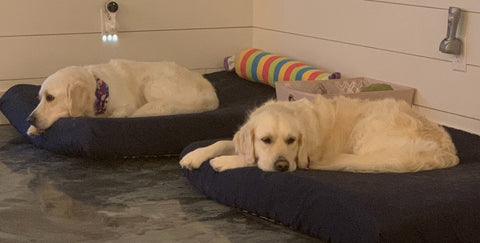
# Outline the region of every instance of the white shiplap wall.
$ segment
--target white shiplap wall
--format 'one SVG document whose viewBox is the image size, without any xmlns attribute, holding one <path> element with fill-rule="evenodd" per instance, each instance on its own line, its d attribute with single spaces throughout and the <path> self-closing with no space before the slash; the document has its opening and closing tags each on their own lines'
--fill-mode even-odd
<svg viewBox="0 0 480 243">
<path fill-rule="evenodd" d="M 119 7 L 117 17 L 120 24 L 119 42 L 117 46 L 102 44 L 100 36 L 100 9 L 106 1 L 102 0 L 75 1 L 71 0 L 44 0 L 40 1 L 20 0 L 13 1 L 0 0 L 0 91 L 12 84 L 25 81 L 36 83 L 63 66 L 104 62 L 112 58 L 127 58 L 150 61 L 166 59 L 175 61 L 192 69 L 218 69 L 221 65 L 224 57 L 242 48 L 251 44 L 251 3 L 235 0 L 209 0 L 201 1 L 189 0 L 177 1 L 155 0 L 117 0 Z M 235 9 L 235 11 L 224 11 L 227 9 Z"/>
<path fill-rule="evenodd" d="M 11 86 L 18 83 L 27 83 L 40 84 L 48 75 L 65 66 L 90 64 L 105 62 L 112 58 L 125 58 L 146 61 L 171 60 L 199 72 L 204 72 L 221 69 L 223 62 L 223 58 L 251 45 L 252 5 L 251 1 L 231 0 L 205 0 L 201 1 L 191 0 L 174 1 L 166 0 L 115 0 L 119 5 L 117 18 L 120 25 L 119 42 L 116 46 L 102 44 L 100 32 L 100 9 L 106 0 L 44 0 L 40 1 L 24 0 L 0 0 L 0 94 Z M 4 118 L 0 117 L 0 124 L 6 122 Z"/>
<path fill-rule="evenodd" d="M 243 48 L 251 46 L 293 57 L 330 71 L 340 71 L 345 77 L 365 76 L 411 86 L 417 88 L 415 107 L 437 122 L 480 134 L 480 29 L 480 2 L 476 0 L 386 0 L 382 1 L 370 0 L 209 0 L 201 1 L 189 0 L 177 1 L 155 0 L 119 0 L 120 43 L 116 46 L 104 46 L 100 40 L 99 9 L 104 4 L 104 0 L 44 0 L 40 1 L 22 0 L 0 0 L 0 93 L 15 83 L 40 83 L 45 77 L 64 66 L 104 62 L 111 58 L 126 58 L 149 61 L 169 59 L 201 72 L 221 69 L 223 57 L 236 53 Z M 438 52 L 438 45 L 446 34 L 447 10 L 450 5 L 465 9 L 459 34 L 466 44 L 467 72 L 452 71 L 450 60 L 454 57 Z"/>
<path fill-rule="evenodd" d="M 411 86 L 417 89 L 415 107 L 424 113 L 431 119 L 443 124 L 480 134 L 480 29 L 480 2 L 476 0 L 455 1 L 451 0 L 422 1 L 418 0 L 394 0 L 386 1 L 352 0 L 299 0 L 295 1 L 283 0 L 253 0 L 253 46 L 262 49 L 296 58 L 313 65 L 332 71 L 340 71 L 345 77 L 364 76 Z M 459 33 L 466 45 L 467 72 L 452 71 L 451 60 L 454 56 L 438 52 L 439 43 L 446 36 L 448 9 L 449 5 L 465 9 Z"/>
</svg>

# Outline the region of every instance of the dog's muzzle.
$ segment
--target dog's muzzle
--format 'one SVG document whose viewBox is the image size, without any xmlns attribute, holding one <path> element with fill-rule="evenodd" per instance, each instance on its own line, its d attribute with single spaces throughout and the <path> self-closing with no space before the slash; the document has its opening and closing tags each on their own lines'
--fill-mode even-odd
<svg viewBox="0 0 480 243">
<path fill-rule="evenodd" d="M 282 172 L 284 172 L 289 170 L 289 162 L 283 157 L 279 157 L 274 163 L 274 167 L 275 171 Z"/>
<path fill-rule="evenodd" d="M 30 125 L 35 126 L 36 126 L 37 120 L 36 116 L 33 114 L 32 114 L 28 116 L 27 121 Z"/>
</svg>

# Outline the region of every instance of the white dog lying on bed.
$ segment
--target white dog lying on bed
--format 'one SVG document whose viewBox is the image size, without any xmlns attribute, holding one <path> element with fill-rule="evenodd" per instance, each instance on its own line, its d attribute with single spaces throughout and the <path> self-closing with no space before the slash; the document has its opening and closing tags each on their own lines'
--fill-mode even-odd
<svg viewBox="0 0 480 243">
<path fill-rule="evenodd" d="M 213 86 L 202 76 L 172 62 L 138 62 L 123 60 L 112 60 L 108 63 L 96 65 L 68 67 L 60 70 L 47 78 L 42 85 L 39 93 L 40 103 L 27 119 L 31 125 L 27 132 L 30 136 L 38 135 L 48 128 L 58 119 L 64 117 L 94 116 L 109 117 L 133 117 L 167 115 L 187 113 L 196 113 L 217 109 L 219 102 Z"/>
<path fill-rule="evenodd" d="M 455 166 L 458 162 L 455 148 L 448 133 L 441 127 L 429 121 L 417 113 L 406 103 L 389 99 L 378 101 L 370 101 L 340 97 L 329 100 L 320 96 L 313 103 L 306 100 L 291 102 L 268 102 L 251 113 L 248 120 L 235 135 L 232 141 L 220 141 L 209 146 L 195 150 L 184 156 L 180 163 L 182 167 L 190 169 L 197 168 L 205 161 L 211 158 L 210 163 L 214 169 L 218 171 L 249 166 L 256 166 L 265 171 L 294 171 L 297 167 L 324 170 L 335 170 L 359 172 L 411 172 Z"/>
</svg>

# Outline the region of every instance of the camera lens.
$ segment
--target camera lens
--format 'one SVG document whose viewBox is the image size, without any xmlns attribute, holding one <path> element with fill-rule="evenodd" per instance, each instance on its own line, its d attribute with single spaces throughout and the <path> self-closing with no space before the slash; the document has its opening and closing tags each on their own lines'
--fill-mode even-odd
<svg viewBox="0 0 480 243">
<path fill-rule="evenodd" d="M 110 2 L 107 4 L 107 8 L 109 12 L 114 13 L 118 10 L 118 5 L 117 3 L 112 1 L 113 2 Z"/>
</svg>

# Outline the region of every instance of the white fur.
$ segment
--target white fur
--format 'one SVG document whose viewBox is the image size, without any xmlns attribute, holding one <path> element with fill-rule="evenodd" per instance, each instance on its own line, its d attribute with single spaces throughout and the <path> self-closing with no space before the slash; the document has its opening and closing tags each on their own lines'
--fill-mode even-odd
<svg viewBox="0 0 480 243">
<path fill-rule="evenodd" d="M 313 103 L 306 100 L 291 102 L 268 102 L 251 113 L 248 120 L 235 135 L 232 141 L 221 141 L 206 147 L 190 152 L 180 162 L 180 166 L 191 169 L 197 168 L 206 160 L 213 158 L 210 163 L 216 171 L 248 166 L 256 166 L 265 171 L 292 171 L 299 168 L 361 172 L 411 172 L 451 167 L 459 163 L 455 148 L 448 133 L 441 127 L 417 113 L 405 102 L 388 99 L 377 101 L 370 101 L 340 97 L 329 99 L 319 96 Z"/>
<path fill-rule="evenodd" d="M 219 102 L 213 86 L 202 76 L 172 62 L 137 62 L 125 60 L 111 60 L 109 63 L 85 66 L 73 66 L 62 69 L 47 78 L 42 85 L 39 93 L 40 103 L 28 118 L 35 118 L 27 133 L 31 135 L 38 135 L 53 124 L 57 120 L 62 117 L 95 116 L 94 103 L 96 99 L 95 95 L 96 85 L 95 76 L 105 81 L 108 85 L 110 94 L 106 108 L 106 113 L 101 117 L 133 117 L 167 115 L 202 112 L 217 109 Z M 55 99 L 49 103 L 46 99 L 46 95 L 52 95 Z"/>
</svg>

